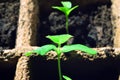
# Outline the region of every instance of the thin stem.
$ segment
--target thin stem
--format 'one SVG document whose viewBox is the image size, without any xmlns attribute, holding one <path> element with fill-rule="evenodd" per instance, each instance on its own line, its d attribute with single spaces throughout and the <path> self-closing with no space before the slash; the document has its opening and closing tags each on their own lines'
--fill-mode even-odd
<svg viewBox="0 0 120 80">
<path fill-rule="evenodd" d="M 68 15 L 66 15 L 66 30 L 67 34 L 69 34 L 68 25 Z"/>
<path fill-rule="evenodd" d="M 60 55 L 58 55 L 58 68 L 59 76 L 59 80 L 63 80 L 62 79 L 61 67 Z"/>
<path fill-rule="evenodd" d="M 58 70 L 59 76 L 59 80 L 62 80 L 62 76 L 61 69 L 61 63 L 60 59 L 61 53 L 60 49 L 61 45 L 59 44 L 57 49 L 58 61 Z"/>
</svg>

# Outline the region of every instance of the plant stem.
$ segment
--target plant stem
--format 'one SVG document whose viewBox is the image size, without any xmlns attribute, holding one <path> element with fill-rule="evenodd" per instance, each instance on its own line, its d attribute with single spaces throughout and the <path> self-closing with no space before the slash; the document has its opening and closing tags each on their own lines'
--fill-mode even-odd
<svg viewBox="0 0 120 80">
<path fill-rule="evenodd" d="M 67 34 L 69 34 L 68 25 L 68 15 L 66 15 L 66 30 Z"/>
<path fill-rule="evenodd" d="M 61 51 L 60 50 L 61 44 L 58 44 L 57 52 L 58 58 L 58 68 L 59 80 L 62 80 L 62 76 L 61 69 L 61 60 L 60 62 Z"/>
<path fill-rule="evenodd" d="M 60 55 L 58 55 L 58 68 L 59 76 L 59 80 L 62 80 L 62 76 L 61 69 L 61 65 L 60 61 L 61 63 L 60 59 Z"/>
</svg>

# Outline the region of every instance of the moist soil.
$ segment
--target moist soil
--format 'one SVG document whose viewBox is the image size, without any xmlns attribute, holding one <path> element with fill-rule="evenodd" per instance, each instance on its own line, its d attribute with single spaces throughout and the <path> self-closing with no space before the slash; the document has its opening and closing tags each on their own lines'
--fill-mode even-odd
<svg viewBox="0 0 120 80">
<path fill-rule="evenodd" d="M 4 0 L 0 0 L 0 49 L 10 49 L 15 47 L 16 34 L 17 26 L 18 17 L 19 9 L 19 4 L 18 0 L 13 0 L 15 1 L 11 0 L 8 1 Z"/>
</svg>

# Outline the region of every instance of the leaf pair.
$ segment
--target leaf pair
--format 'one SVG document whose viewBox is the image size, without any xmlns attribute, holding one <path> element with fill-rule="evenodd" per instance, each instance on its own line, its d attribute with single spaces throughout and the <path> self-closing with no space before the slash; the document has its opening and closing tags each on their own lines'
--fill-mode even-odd
<svg viewBox="0 0 120 80">
<path fill-rule="evenodd" d="M 88 47 L 81 44 L 73 44 L 71 45 L 66 45 L 62 47 L 60 47 L 60 52 L 63 53 L 69 52 L 75 50 L 79 50 L 85 52 L 89 54 L 95 54 L 98 52 Z M 57 51 L 58 48 L 54 45 L 52 44 L 47 44 L 49 45 L 45 45 L 34 50 L 29 52 L 25 53 L 26 56 L 30 56 L 32 53 L 36 53 L 40 55 L 44 55 L 48 52 L 52 50 Z M 69 40 L 72 36 L 68 34 L 63 34 L 61 35 L 47 36 L 47 38 L 48 38 L 55 43 L 59 45 L 63 44 L 64 43 Z"/>
<path fill-rule="evenodd" d="M 70 12 L 74 10 L 74 9 L 78 7 L 78 5 L 73 7 L 72 8 L 72 3 L 69 1 L 61 1 L 62 6 L 53 6 L 52 8 L 59 10 L 65 14 L 65 15 L 69 16 Z"/>
<path fill-rule="evenodd" d="M 89 48 L 86 46 L 79 44 L 76 44 L 72 45 L 67 45 L 63 46 L 60 50 L 62 50 L 60 52 L 64 53 L 69 52 L 74 50 L 78 50 L 88 53 L 86 54 L 90 54 L 93 55 L 97 53 L 96 51 L 90 48 Z M 36 53 L 40 55 L 44 55 L 50 51 L 52 50 L 56 51 L 57 47 L 55 45 L 49 44 L 50 45 L 45 45 L 34 50 L 29 52 L 25 53 L 26 56 L 30 56 L 32 53 Z"/>
</svg>

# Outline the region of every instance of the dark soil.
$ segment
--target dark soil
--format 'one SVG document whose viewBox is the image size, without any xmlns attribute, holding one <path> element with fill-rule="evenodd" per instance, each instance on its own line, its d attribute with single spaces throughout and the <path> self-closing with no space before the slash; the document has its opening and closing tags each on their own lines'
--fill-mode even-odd
<svg viewBox="0 0 120 80">
<path fill-rule="evenodd" d="M 100 47 L 113 46 L 113 31 L 111 21 L 111 7 L 110 9 L 111 4 L 98 4 L 96 5 L 90 5 L 86 7 L 83 9 L 73 11 L 69 17 L 69 31 L 74 37 L 73 41 L 70 43 L 79 43 L 92 47 Z M 41 23 L 39 31 L 39 45 L 43 45 L 50 42 L 49 40 L 45 38 L 45 36 L 50 35 L 60 34 L 64 34 L 66 33 L 65 28 L 65 16 L 60 12 L 56 10 L 53 10 L 57 12 L 52 12 L 47 16 L 43 15 L 40 17 Z"/>
<path fill-rule="evenodd" d="M 2 1 L 4 2 L 0 1 L 0 48 L 6 49 L 10 48 L 14 48 L 15 44 L 16 34 L 17 25 L 18 17 L 19 5 L 18 1 L 12 1 L 12 0 L 9 2 L 10 1 L 5 2 L 5 0 Z"/>
<path fill-rule="evenodd" d="M 79 43 L 84 44 L 91 47 L 100 47 L 113 46 L 113 34 L 111 20 L 111 7 L 110 9 L 111 4 L 99 4 L 95 5 L 91 5 L 81 9 L 77 9 L 72 12 L 69 17 L 69 31 L 74 37 L 73 41 L 70 43 Z M 14 48 L 15 46 L 16 33 L 18 17 L 19 8 L 19 4 L 18 0 L 10 2 L 5 2 L 5 0 L 2 2 L 1 0 L 0 5 L 0 48 L 6 49 L 10 48 Z M 52 12 L 48 15 L 44 15 L 42 13 L 40 16 L 40 26 L 38 30 L 38 45 L 36 46 L 40 46 L 50 42 L 49 40 L 45 38 L 45 36 L 50 35 L 60 34 L 64 34 L 66 33 L 65 28 L 65 16 L 61 12 L 54 10 L 52 10 L 57 12 Z"/>
</svg>

